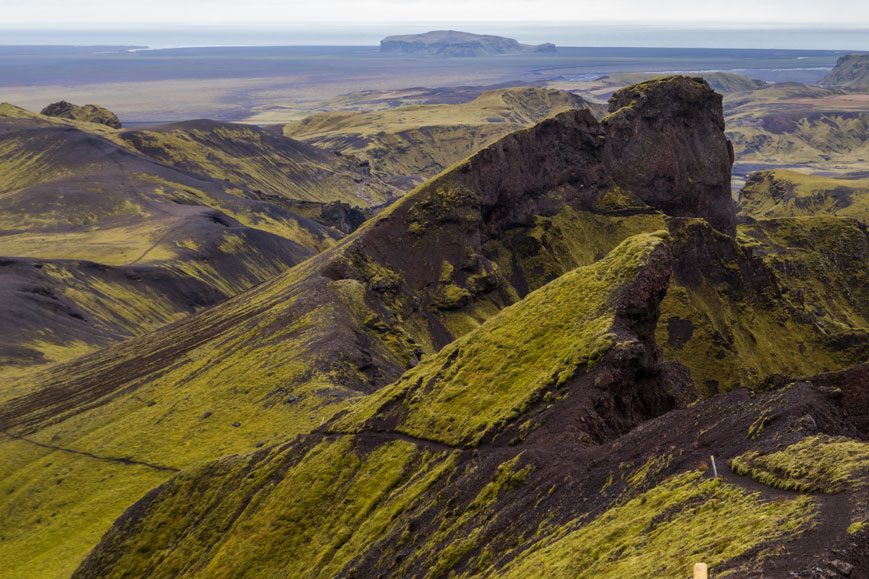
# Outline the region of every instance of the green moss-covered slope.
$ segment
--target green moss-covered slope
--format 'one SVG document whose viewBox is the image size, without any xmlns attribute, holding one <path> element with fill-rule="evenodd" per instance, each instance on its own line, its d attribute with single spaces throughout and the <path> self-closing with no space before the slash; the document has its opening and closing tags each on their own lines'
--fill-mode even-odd
<svg viewBox="0 0 869 579">
<path fill-rule="evenodd" d="M 792 171 L 775 170 L 756 173 L 751 175 L 740 193 L 739 210 L 742 215 L 756 219 L 765 219 L 782 217 L 819 216 L 824 215 L 855 218 L 865 224 L 869 224 L 869 179 L 839 179 L 805 174 Z"/>
<path fill-rule="evenodd" d="M 225 183 L 157 163 L 116 144 L 116 132 L 104 126 L 7 111 L 0 120 L 0 247 L 5 273 L 0 288 L 4 295 L 3 320 L 16 320 L 0 345 L 0 368 L 5 369 L 69 357 L 122 338 L 140 334 L 262 282 L 333 244 L 342 234 L 237 190 Z"/>
<path fill-rule="evenodd" d="M 275 135 L 257 127 L 201 120 L 167 125 L 122 133 L 120 137 L 132 147 L 148 156 L 177 167 L 226 181 L 256 195 L 260 199 L 283 205 L 298 201 L 314 201 L 322 203 L 340 201 L 363 207 L 383 204 L 398 196 L 398 191 L 369 174 L 368 167 L 355 158 L 341 156 L 286 137 Z"/>
<path fill-rule="evenodd" d="M 865 443 L 842 437 L 832 437 L 821 435 L 806 438 L 780 451 L 767 454 L 753 452 L 733 458 L 732 467 L 737 474 L 748 475 L 762 483 L 782 489 L 809 492 L 837 493 L 854 484 L 864 484 L 866 470 L 869 466 L 869 448 Z"/>
<path fill-rule="evenodd" d="M 319 114 L 284 126 L 284 135 L 322 147 L 351 153 L 369 161 L 375 174 L 386 177 L 402 176 L 431 177 L 512 132 L 537 123 L 548 117 L 567 110 L 585 108 L 584 102 L 577 96 L 557 91 L 532 88 L 510 88 L 489 91 L 470 102 L 453 105 L 419 105 L 372 112 L 336 112 Z"/>
<path fill-rule="evenodd" d="M 628 239 L 595 264 L 564 275 L 501 312 L 483 326 L 450 344 L 409 371 L 398 381 L 364 400 L 361 407 L 353 411 L 350 418 L 338 422 L 339 428 L 353 429 L 379 414 L 396 415 L 385 418 L 395 430 L 417 438 L 429 439 L 453 445 L 474 444 L 523 414 L 546 393 L 557 390 L 587 368 L 594 367 L 619 340 L 615 323 L 621 301 L 648 262 L 665 258 L 651 256 L 656 252 L 666 252 L 663 240 L 653 235 L 640 235 Z M 655 274 L 667 280 L 670 265 L 654 264 L 660 271 Z"/>
<path fill-rule="evenodd" d="M 668 387 L 664 372 L 642 385 L 633 380 L 607 394 L 609 418 L 632 415 L 639 427 L 603 438 L 583 437 L 572 424 L 589 425 L 582 394 L 622 367 L 646 376 L 661 364 L 641 356 L 626 364 L 625 351 L 615 348 L 578 380 L 570 380 L 534 410 L 511 419 L 518 425 L 527 424 L 524 438 L 492 437 L 476 448 L 456 447 L 402 432 L 401 422 L 392 421 L 392 407 L 381 407 L 372 420 L 366 404 L 355 406 L 330 426 L 288 444 L 213 462 L 182 472 L 138 502 L 120 518 L 78 570 L 76 577 L 119 576 L 131 571 L 154 576 L 190 577 L 224 575 L 329 577 L 334 576 L 436 577 L 523 576 L 542 572 L 555 576 L 646 577 L 689 574 L 694 562 L 705 561 L 718 576 L 753 576 L 824 565 L 819 535 L 829 542 L 845 539 L 862 512 L 859 486 L 846 486 L 831 503 L 805 493 L 783 495 L 773 486 L 749 484 L 726 469 L 730 458 L 768 455 L 771 449 L 786 447 L 791 472 L 813 467 L 818 453 L 790 452 L 825 440 L 859 455 L 863 427 L 843 414 L 866 412 L 865 374 L 824 378 L 757 395 L 741 390 L 689 406 L 672 405 L 648 422 L 617 400 Z M 542 290 L 503 312 L 466 338 L 459 364 L 482 363 L 499 350 L 496 337 L 519 310 L 540 311 Z M 655 295 L 626 291 L 618 299 L 654 310 Z M 351 435 L 333 432 L 359 411 L 363 426 Z M 588 288 L 554 282 L 543 290 L 563 294 L 582 292 Z M 648 320 L 642 316 L 625 319 L 621 331 L 641 331 Z M 615 254 L 650 242 L 659 247 L 665 242 L 642 237 L 627 241 Z M 558 359 L 548 359 L 535 367 L 559 370 Z M 654 249 L 637 273 L 654 269 Z M 433 378 L 432 391 L 450 376 L 445 372 Z M 841 379 L 847 385 L 837 392 L 825 384 Z M 720 479 L 713 479 L 709 456 L 715 457 Z M 475 393 L 480 386 L 467 382 L 464 390 Z"/>
<path fill-rule="evenodd" d="M 554 399 L 585 396 L 584 390 L 614 379 L 610 392 L 637 387 L 628 380 L 621 384 L 606 367 L 624 364 L 629 373 L 656 370 L 653 344 L 645 344 L 658 300 L 669 274 L 670 257 L 662 238 L 643 234 L 625 241 L 602 261 L 556 280 L 498 315 L 465 338 L 408 372 L 397 387 L 349 409 L 350 423 L 371 420 L 367 409 L 402 392 L 411 404 L 403 422 L 378 442 L 364 425 L 358 435 L 312 435 L 290 445 L 256 453 L 249 458 L 223 460 L 181 474 L 127 514 L 124 531 L 110 533 L 101 552 L 87 562 L 81 573 L 100 573 L 105 566 L 161 575 L 212 573 L 271 575 L 291 566 L 313 576 L 328 576 L 340 570 L 379 540 L 385 531 L 395 532 L 401 518 L 432 506 L 422 498 L 431 485 L 454 475 L 457 453 L 448 446 L 520 421 L 535 396 L 541 400 L 544 387 Z M 498 465 L 493 474 L 480 473 L 484 480 L 472 501 L 470 514 L 444 524 L 432 540 L 449 545 L 445 551 L 424 549 L 414 559 L 434 560 L 430 576 L 443 576 L 457 560 L 480 545 L 470 538 L 465 546 L 451 544 L 456 531 L 471 522 L 472 515 L 493 510 L 498 500 L 523 483 L 533 468 L 523 464 L 517 450 L 512 458 Z M 422 424 L 405 386 L 434 368 L 442 370 L 429 376 L 428 389 L 441 393 Z M 204 516 L 209 520 L 201 528 L 228 530 L 181 539 L 183 529 Z M 508 351 L 517 352 L 512 373 L 492 365 Z M 667 392 L 661 381 L 651 380 L 637 397 L 654 398 L 655 388 Z M 176 501 L 191 493 L 201 497 L 193 511 Z M 628 421 L 656 410 L 637 403 Z M 552 324 L 529 328 L 529 319 L 551 318 Z M 547 337 L 558 345 L 544 350 L 539 343 Z M 586 377 L 595 360 L 604 368 Z M 675 401 L 661 402 L 658 412 L 674 406 Z M 444 365 L 457 368 L 455 375 L 444 374 Z M 135 535 L 136 547 L 130 548 L 128 530 Z M 261 529 L 251 535 L 240 530 L 247 527 Z M 414 439 L 436 440 L 441 442 L 417 444 Z M 622 362 L 633 355 L 637 367 Z M 411 434 L 411 440 L 402 440 L 396 433 Z M 329 427 L 341 430 L 344 419 Z M 341 497 L 339 509 L 330 497 Z M 474 371 L 478 382 L 466 378 Z M 457 431 L 455 424 L 471 430 Z M 469 395 L 480 402 L 471 405 Z"/>
<path fill-rule="evenodd" d="M 838 370 L 861 362 L 866 357 L 865 284 L 866 234 L 853 221 L 830 218 L 806 218 L 766 221 L 740 227 L 740 242 L 719 234 L 700 221 L 672 221 L 670 227 L 675 263 L 673 282 L 663 302 L 657 337 L 668 359 L 677 360 L 691 368 L 693 380 L 704 393 L 712 394 L 741 386 L 758 386 L 774 374 L 805 376 L 828 370 Z"/>
<path fill-rule="evenodd" d="M 685 575 L 700 559 L 711 568 L 742 554 L 761 543 L 781 541 L 803 528 L 813 515 L 812 500 L 805 497 L 767 504 L 757 497 L 732 485 L 705 477 L 703 472 L 694 471 L 672 478 L 622 505 L 615 506 L 593 521 L 574 530 L 569 527 L 541 540 L 539 547 L 523 554 L 522 558 L 502 570 L 493 571 L 489 576 L 522 578 L 538 574 L 560 578 L 597 577 L 630 578 Z"/>
</svg>

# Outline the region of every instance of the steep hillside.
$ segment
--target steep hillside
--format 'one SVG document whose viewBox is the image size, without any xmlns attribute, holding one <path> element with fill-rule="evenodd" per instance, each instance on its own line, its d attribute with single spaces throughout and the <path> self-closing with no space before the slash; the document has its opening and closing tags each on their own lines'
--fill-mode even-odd
<svg viewBox="0 0 869 579">
<path fill-rule="evenodd" d="M 352 157 L 345 157 L 284 137 L 272 134 L 257 127 L 203 120 L 172 124 L 121 133 L 121 138 L 141 153 L 162 162 L 199 174 L 227 181 L 257 195 L 260 199 L 291 208 L 292 201 L 311 201 L 325 203 L 337 201 L 363 207 L 383 204 L 398 196 L 399 192 L 369 174 L 367 165 Z"/>
<path fill-rule="evenodd" d="M 846 323 L 858 310 L 830 310 L 843 327 L 831 335 L 782 296 L 793 267 L 781 270 L 730 235 L 736 207 L 723 203 L 731 161 L 718 98 L 704 81 L 677 77 L 634 87 L 612 101 L 612 114 L 602 125 L 587 111 L 568 111 L 498 141 L 408 194 L 334 246 L 273 279 L 207 310 L 153 332 L 8 383 L 0 393 L 0 459 L 17 470 L 0 480 L 0 557 L 15 560 L 13 570 L 74 569 L 121 513 L 147 490 L 185 470 L 127 513 L 81 570 L 83 577 L 155 567 L 164 575 L 305 565 L 313 574 L 366 574 L 373 569 L 444 576 L 452 569 L 496 572 L 512 561 L 512 549 L 553 544 L 611 508 L 631 506 L 655 529 L 666 528 L 662 511 L 698 527 L 699 544 L 720 563 L 743 554 L 756 567 L 754 547 L 791 538 L 813 516 L 807 499 L 774 502 L 774 509 L 738 488 L 704 480 L 698 466 L 708 449 L 691 445 L 704 434 L 693 409 L 648 425 L 655 437 L 628 433 L 632 428 L 681 406 L 692 397 L 686 369 L 662 362 L 655 335 L 669 359 L 684 360 L 705 393 L 761 383 L 773 374 L 809 375 L 866 360 L 865 341 Z M 714 450 L 728 457 L 757 448 L 744 434 L 758 418 L 758 407 L 736 404 L 739 414 L 723 424 Z M 744 526 L 708 531 L 694 505 L 718 497 Z M 667 534 L 662 574 L 678 568 L 693 554 Z M 643 141 L 668 140 L 679 166 L 666 155 L 637 156 L 631 133 Z M 628 530 L 602 519 L 588 532 L 606 544 L 608 531 L 644 538 L 643 529 Z M 844 269 L 853 246 L 831 243 L 823 258 Z M 684 201 L 676 208 L 661 188 L 668 170 Z M 844 305 L 848 284 L 836 286 L 829 305 Z M 729 551 L 711 548 L 736 532 L 740 538 Z M 720 418 L 721 406 L 703 406 L 704 422 Z M 783 235 L 775 251 L 790 252 L 796 241 Z M 785 414 L 804 411 L 787 392 Z M 823 432 L 855 436 L 857 431 L 840 426 Z M 662 206 L 675 213 L 699 213 L 682 219 L 666 216 Z M 803 355 L 795 343 L 803 338 L 812 355 Z M 770 437 L 787 431 L 784 425 L 765 431 Z M 178 542 L 179 550 L 168 553 L 165 541 Z M 750 398 L 742 391 L 722 403 Z M 830 414 L 842 410 L 827 400 Z"/>
<path fill-rule="evenodd" d="M 325 148 L 354 154 L 370 162 L 373 173 L 382 177 L 431 177 L 513 131 L 533 125 L 548 117 L 567 110 L 587 108 L 580 97 L 561 92 L 531 88 L 511 88 L 488 91 L 470 102 L 452 105 L 429 105 L 411 106 L 371 112 L 338 112 L 318 114 L 284 126 L 284 135 Z"/>
<path fill-rule="evenodd" d="M 776 170 L 760 172 L 750 175 L 740 194 L 739 210 L 742 215 L 756 219 L 821 215 L 855 218 L 865 225 L 869 225 L 869 179 L 838 179 L 805 174 L 792 171 Z"/>
<path fill-rule="evenodd" d="M 869 87 L 869 54 L 849 54 L 839 58 L 833 70 L 819 81 L 820 85 L 835 87 Z"/>
<path fill-rule="evenodd" d="M 608 577 L 681 576 L 701 559 L 718 572 L 739 576 L 778 576 L 783 570 L 867 568 L 867 551 L 847 546 L 865 537 L 863 503 L 869 495 L 863 478 L 869 469 L 869 453 L 860 439 L 868 434 L 867 366 L 842 375 L 827 375 L 754 397 L 744 391 L 692 405 L 688 374 L 679 365 L 663 364 L 651 333 L 670 273 L 671 256 L 665 239 L 644 235 L 628 239 L 597 264 L 572 272 L 532 294 L 413 369 L 393 385 L 361 401 L 339 419 L 294 442 L 216 461 L 182 472 L 147 495 L 122 516 L 75 573 L 74 577 L 145 575 L 156 577 L 208 576 L 214 574 L 275 576 L 292 569 L 310 577 L 386 576 L 391 577 L 501 576 Z M 556 344 L 555 349 L 538 348 L 540 339 Z M 721 477 L 713 477 L 710 454 Z"/>
<path fill-rule="evenodd" d="M 266 280 L 333 244 L 342 234 L 262 200 L 245 189 L 156 162 L 117 144 L 117 133 L 96 124 L 59 121 L 6 107 L 0 121 L 0 253 L 4 258 L 2 318 L 20 321 L 1 337 L 0 369 L 66 358 L 117 339 L 141 334 Z"/>
<path fill-rule="evenodd" d="M 869 355 L 869 335 L 865 307 L 867 292 L 865 264 L 869 256 L 869 236 L 853 220 L 814 218 L 763 221 L 740 227 L 738 240 L 721 234 L 699 220 L 672 220 L 669 225 L 675 261 L 673 280 L 661 307 L 662 313 L 656 336 L 668 359 L 680 361 L 691 369 L 692 378 L 702 394 L 711 395 L 744 386 L 761 387 L 777 380 L 777 374 L 805 376 L 828 370 L 839 370 L 864 361 Z"/>
</svg>

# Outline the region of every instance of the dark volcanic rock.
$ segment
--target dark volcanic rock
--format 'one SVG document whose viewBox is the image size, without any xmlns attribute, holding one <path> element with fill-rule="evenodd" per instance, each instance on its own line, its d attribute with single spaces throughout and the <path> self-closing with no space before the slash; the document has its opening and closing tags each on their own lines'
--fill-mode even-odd
<svg viewBox="0 0 869 579">
<path fill-rule="evenodd" d="M 724 135 L 722 97 L 711 89 L 704 79 L 677 76 L 653 80 L 622 89 L 614 94 L 609 103 L 610 115 L 603 120 L 607 135 L 605 158 L 608 170 L 618 185 L 630 190 L 648 204 L 674 216 L 703 217 L 719 230 L 732 235 L 735 231 L 735 207 L 731 197 L 730 174 L 734 158 L 732 146 Z"/>
<path fill-rule="evenodd" d="M 508 54 L 517 54 L 533 52 L 556 52 L 555 44 L 547 43 L 538 46 L 521 44 L 514 39 L 489 35 L 480 35 L 450 30 L 446 31 L 433 31 L 422 34 L 393 36 L 387 37 L 381 41 L 381 52 L 428 56 L 463 57 L 475 57 Z"/>
<path fill-rule="evenodd" d="M 468 167 L 473 188 L 480 193 L 484 219 L 492 236 L 511 225 L 527 225 L 535 214 L 553 215 L 566 205 L 581 204 L 592 205 L 599 189 L 611 183 L 602 161 L 604 134 L 600 126 L 588 110 L 578 110 L 564 113 L 540 123 L 531 130 L 516 132 L 483 150 L 471 159 Z"/>
<path fill-rule="evenodd" d="M 323 206 L 320 215 L 320 222 L 324 223 L 342 232 L 347 234 L 351 233 L 364 223 L 367 217 L 364 211 L 347 203 L 335 201 Z"/>
<path fill-rule="evenodd" d="M 112 128 L 118 129 L 122 128 L 122 124 L 116 115 L 107 109 L 96 105 L 90 105 L 80 106 L 64 101 L 60 101 L 47 106 L 40 112 L 43 115 L 80 121 L 84 121 L 107 125 Z"/>
</svg>

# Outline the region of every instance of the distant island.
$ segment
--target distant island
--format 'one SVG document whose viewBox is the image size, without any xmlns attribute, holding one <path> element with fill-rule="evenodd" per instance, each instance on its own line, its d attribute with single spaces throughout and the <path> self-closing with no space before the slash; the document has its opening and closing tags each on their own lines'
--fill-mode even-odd
<svg viewBox="0 0 869 579">
<path fill-rule="evenodd" d="M 445 31 L 431 31 L 423 34 L 390 36 L 382 40 L 380 44 L 382 53 L 428 56 L 457 57 L 474 57 L 545 52 L 549 53 L 557 51 L 555 45 L 550 43 L 535 45 L 522 44 L 514 39 L 490 35 L 482 35 L 450 30 Z"/>
</svg>

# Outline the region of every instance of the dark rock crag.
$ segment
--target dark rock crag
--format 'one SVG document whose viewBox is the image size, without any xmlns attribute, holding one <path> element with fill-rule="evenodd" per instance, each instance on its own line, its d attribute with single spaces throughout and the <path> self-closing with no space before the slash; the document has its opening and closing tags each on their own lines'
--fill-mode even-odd
<svg viewBox="0 0 869 579">
<path fill-rule="evenodd" d="M 615 93 L 609 103 L 610 115 L 603 120 L 607 135 L 605 156 L 607 168 L 617 184 L 631 191 L 648 204 L 674 216 L 703 217 L 718 230 L 731 235 L 735 233 L 735 208 L 731 197 L 730 174 L 734 159 L 732 146 L 725 136 L 722 99 L 702 78 L 669 77 L 649 81 L 623 89 Z"/>
<path fill-rule="evenodd" d="M 80 106 L 64 101 L 60 101 L 46 106 L 41 112 L 42 115 L 73 120 L 91 122 L 105 125 L 115 129 L 121 129 L 122 125 L 117 116 L 109 110 L 99 106 L 90 104 L 84 106 Z"/>
</svg>

